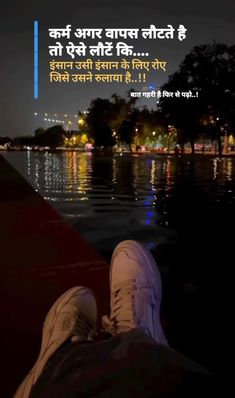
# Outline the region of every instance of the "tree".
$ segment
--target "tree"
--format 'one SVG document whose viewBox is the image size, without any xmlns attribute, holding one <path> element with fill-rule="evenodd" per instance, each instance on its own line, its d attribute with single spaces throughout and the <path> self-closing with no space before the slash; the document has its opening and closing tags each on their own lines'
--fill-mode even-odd
<svg viewBox="0 0 235 398">
<path fill-rule="evenodd" d="M 64 141 L 65 131 L 62 125 L 56 125 L 51 127 L 50 127 L 46 130 L 43 131 L 43 129 L 39 128 L 35 130 L 35 134 L 33 138 L 31 140 L 31 145 L 47 146 L 53 149 L 61 145 L 63 145 Z"/>
<path fill-rule="evenodd" d="M 12 144 L 12 139 L 6 136 L 2 136 L 4 137 L 0 137 L 0 145 L 11 144 Z"/>
<path fill-rule="evenodd" d="M 137 132 L 139 140 L 140 145 L 152 146 L 158 142 L 159 142 L 159 137 L 163 136 L 166 132 L 166 127 L 165 122 L 160 111 L 156 111 L 150 110 L 145 107 L 143 109 L 138 111 L 136 121 L 137 128 Z"/>
<path fill-rule="evenodd" d="M 12 142 L 14 146 L 30 146 L 32 142 L 33 137 L 29 135 L 27 136 L 19 136 L 14 138 Z"/>
<path fill-rule="evenodd" d="M 221 128 L 227 123 L 235 125 L 234 115 L 235 105 L 235 46 L 229 47 L 224 44 L 216 44 L 215 42 L 211 45 L 203 45 L 194 47 L 181 64 L 178 71 L 169 77 L 169 81 L 162 87 L 162 91 L 165 90 L 173 92 L 179 91 L 184 92 L 191 90 L 194 94 L 198 92 L 198 96 L 193 98 L 160 98 L 160 104 L 161 108 L 169 123 L 175 125 L 177 129 L 183 133 L 181 137 L 182 142 L 190 140 L 193 153 L 195 138 L 201 133 L 206 118 L 211 119 L 207 126 L 209 135 L 212 131 L 218 142 L 219 153 L 222 154 L 221 137 Z"/>
<path fill-rule="evenodd" d="M 115 145 L 115 136 L 120 138 L 120 140 L 125 142 L 130 145 L 132 140 L 134 128 L 133 110 L 137 99 L 130 97 L 127 99 L 123 98 L 117 94 L 113 94 L 110 99 L 103 99 L 99 98 L 92 100 L 85 117 L 80 111 L 79 115 L 83 121 L 82 126 L 82 130 L 90 136 L 93 137 L 96 146 L 111 146 Z"/>
<path fill-rule="evenodd" d="M 88 109 L 88 113 L 85 119 L 84 124 L 86 124 L 89 135 L 94 138 L 95 146 L 105 146 L 105 147 L 114 145 L 114 139 L 112 135 L 111 123 L 112 113 L 112 106 L 110 100 L 98 98 L 92 101 Z"/>
<path fill-rule="evenodd" d="M 35 136 L 45 133 L 46 130 L 44 128 L 40 127 L 38 127 L 34 132 Z"/>
<path fill-rule="evenodd" d="M 113 129 L 117 134 L 118 137 L 121 142 L 126 143 L 129 147 L 130 151 L 132 151 L 132 145 L 135 134 L 135 129 L 137 121 L 138 111 L 135 107 L 136 102 L 138 99 L 130 96 L 132 90 L 128 90 L 128 99 L 123 98 L 116 94 L 112 94 L 113 112 L 114 116 L 113 123 Z"/>
</svg>

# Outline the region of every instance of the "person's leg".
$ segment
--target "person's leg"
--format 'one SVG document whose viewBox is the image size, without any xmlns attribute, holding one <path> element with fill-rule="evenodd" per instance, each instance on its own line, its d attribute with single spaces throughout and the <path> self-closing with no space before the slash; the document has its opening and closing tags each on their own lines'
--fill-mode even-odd
<svg viewBox="0 0 235 398">
<path fill-rule="evenodd" d="M 142 245 L 134 241 L 124 241 L 117 246 L 113 253 L 110 272 L 111 306 L 111 317 L 103 316 L 103 323 L 105 330 L 111 333 L 112 337 L 103 341 L 78 343 L 58 344 L 53 351 L 53 355 L 48 363 L 49 356 L 46 356 L 43 365 L 45 369 L 39 365 L 38 382 L 34 378 L 34 367 L 29 378 L 20 389 L 20 393 L 15 398 L 28 398 L 33 385 L 32 398 L 70 398 L 91 396 L 103 398 L 115 397 L 120 398 L 153 397 L 192 396 L 196 385 L 203 386 L 200 391 L 204 391 L 204 382 L 200 380 L 209 374 L 196 364 L 169 348 L 168 344 L 160 323 L 161 283 L 160 275 L 153 257 Z M 80 338 L 82 334 L 70 332 L 64 341 L 75 334 Z M 171 395 L 177 393 L 180 386 L 180 392 L 185 391 L 186 395 Z M 87 307 L 85 305 L 83 314 L 87 315 Z M 191 375 L 197 377 L 191 383 Z M 93 302 L 92 292 L 89 301 Z M 81 308 L 78 300 L 78 307 L 80 312 Z"/>
<path fill-rule="evenodd" d="M 159 272 L 152 256 L 143 246 L 134 241 L 124 241 L 119 244 L 113 253 L 110 272 L 111 306 L 111 314 L 109 319 L 106 315 L 103 319 L 105 330 L 111 332 L 111 338 L 101 341 L 78 343 L 69 343 L 62 346 L 54 353 L 34 387 L 32 391 L 32 398 L 70 398 L 91 396 L 104 398 L 115 397 L 126 397 L 131 398 L 160 396 L 158 397 L 191 396 L 197 385 L 202 387 L 200 391 L 205 391 L 204 379 L 209 374 L 198 365 L 169 348 L 166 338 L 160 324 L 161 282 Z M 27 397 L 18 394 L 17 398 Z M 187 395 L 182 395 L 183 390 Z"/>
<path fill-rule="evenodd" d="M 42 373 L 45 366 L 54 353 L 68 340 L 75 341 L 84 341 L 88 339 L 89 335 L 96 327 L 97 313 L 97 307 L 94 295 L 88 288 L 79 286 L 70 289 L 58 298 L 49 311 L 44 322 L 41 348 L 38 359 L 30 372 L 21 384 L 15 393 L 14 398 L 27 398 L 29 397 L 33 387 Z"/>
<path fill-rule="evenodd" d="M 105 315 L 102 320 L 104 328 L 115 335 L 135 329 L 139 329 L 156 340 L 159 344 L 168 345 L 167 340 L 161 326 L 160 319 L 160 310 L 162 290 L 160 273 L 153 257 L 149 251 L 142 245 L 135 241 L 127 240 L 118 244 L 114 251 L 111 262 L 110 273 L 111 307 L 110 319 Z"/>
</svg>

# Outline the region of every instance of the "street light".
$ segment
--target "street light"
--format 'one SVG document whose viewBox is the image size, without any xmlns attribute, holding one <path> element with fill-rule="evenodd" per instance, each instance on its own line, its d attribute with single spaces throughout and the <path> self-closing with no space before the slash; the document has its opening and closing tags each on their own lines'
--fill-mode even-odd
<svg viewBox="0 0 235 398">
<path fill-rule="evenodd" d="M 84 121 L 84 120 L 80 118 L 78 121 L 78 124 L 81 126 L 83 126 L 85 122 Z"/>
</svg>

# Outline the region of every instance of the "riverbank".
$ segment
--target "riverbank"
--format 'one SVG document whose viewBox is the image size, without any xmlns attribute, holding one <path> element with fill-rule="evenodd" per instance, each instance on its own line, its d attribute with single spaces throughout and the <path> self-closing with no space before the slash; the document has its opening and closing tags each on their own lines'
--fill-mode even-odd
<svg viewBox="0 0 235 398">
<path fill-rule="evenodd" d="M 87 151 L 94 153 L 102 155 L 111 154 L 116 156 L 133 155 L 156 155 L 165 157 L 169 156 L 178 157 L 206 157 L 206 158 L 210 157 L 214 158 L 219 157 L 218 153 L 211 151 L 201 152 L 203 151 L 196 151 L 193 155 L 190 150 L 183 153 L 177 153 L 177 154 L 173 151 L 158 151 L 150 150 L 130 151 L 126 150 L 122 151 L 102 150 L 96 150 L 94 151 Z M 7 149 L 0 148 L 0 154 L 3 154 L 7 152 L 25 152 L 29 151 L 42 153 L 43 152 L 58 153 L 69 152 L 73 152 L 86 153 L 85 149 L 77 148 L 71 148 L 61 147 L 50 149 L 47 147 L 41 147 L 34 149 L 12 147 L 11 149 Z M 235 157 L 235 151 L 231 151 L 227 153 L 222 153 L 222 157 Z"/>
<path fill-rule="evenodd" d="M 12 396 L 19 383 L 31 367 L 37 356 L 40 345 L 41 331 L 44 318 L 51 305 L 57 297 L 67 289 L 75 285 L 85 285 L 92 289 L 97 297 L 99 316 L 107 312 L 109 303 L 108 286 L 108 265 L 94 248 L 85 241 L 78 232 L 65 222 L 59 214 L 34 190 L 24 178 L 20 176 L 12 166 L 0 156 L 0 218 L 1 222 L 0 235 L 0 259 L 1 299 L 0 303 L 1 325 L 1 346 L 2 374 L 0 388 L 0 396 L 6 398 Z"/>
</svg>

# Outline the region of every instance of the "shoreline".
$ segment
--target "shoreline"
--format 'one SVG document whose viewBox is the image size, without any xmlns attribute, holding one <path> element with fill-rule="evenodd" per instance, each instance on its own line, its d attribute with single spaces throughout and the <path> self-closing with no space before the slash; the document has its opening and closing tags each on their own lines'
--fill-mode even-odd
<svg viewBox="0 0 235 398">
<path fill-rule="evenodd" d="M 208 152 L 204 153 L 200 152 L 195 152 L 193 155 L 191 152 L 187 152 L 176 154 L 172 151 L 168 152 L 146 151 L 115 151 L 107 150 L 87 151 L 75 148 L 63 148 L 47 149 L 43 148 L 37 149 L 28 149 L 20 148 L 22 149 L 15 148 L 7 150 L 0 150 L 0 156 L 10 152 L 23 152 L 46 153 L 46 152 L 51 153 L 76 152 L 81 153 L 89 153 L 101 155 L 112 155 L 117 156 L 117 155 L 121 156 L 132 155 L 138 156 L 149 155 L 156 155 L 160 157 L 171 157 L 180 158 L 187 157 L 194 158 L 199 157 L 204 158 L 202 157 L 209 158 L 207 157 L 216 158 L 231 158 L 235 157 L 235 152 L 223 153 L 220 157 L 218 153 Z"/>
</svg>

